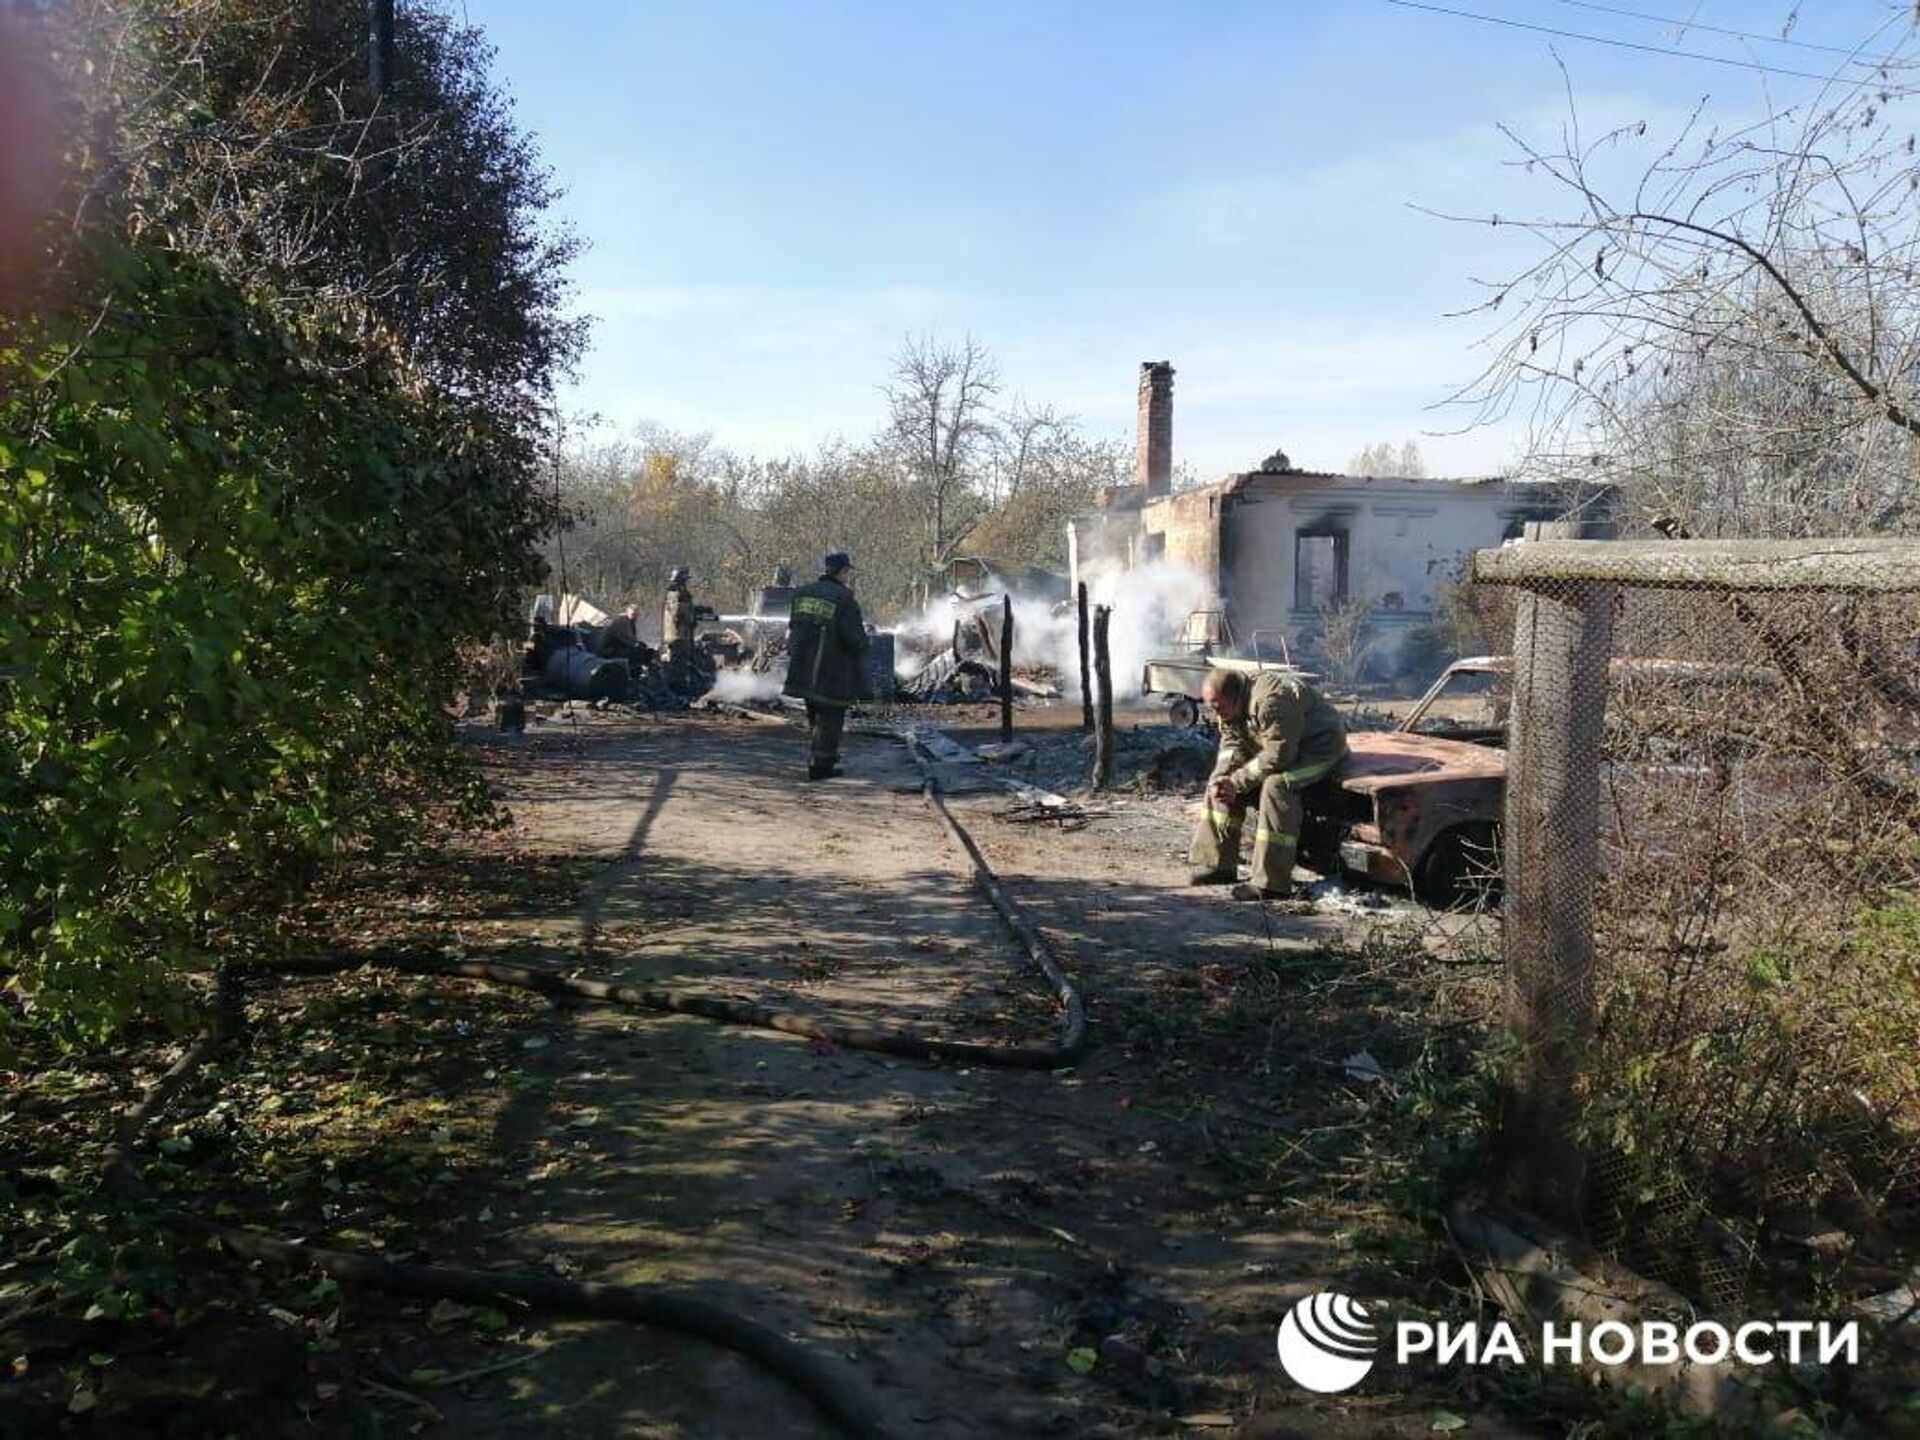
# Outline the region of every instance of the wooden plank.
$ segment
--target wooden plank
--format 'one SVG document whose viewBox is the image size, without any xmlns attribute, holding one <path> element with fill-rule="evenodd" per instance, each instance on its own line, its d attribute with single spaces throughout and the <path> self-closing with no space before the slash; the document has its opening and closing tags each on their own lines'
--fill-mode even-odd
<svg viewBox="0 0 1920 1440">
<path fill-rule="evenodd" d="M 1530 585 L 1583 581 L 1612 582 L 1644 588 L 1677 589 L 1727 588 L 1754 591 L 1806 590 L 1857 593 L 1920 593 L 1920 540 L 1885 538 L 1796 540 L 1658 540 L 1638 541 L 1543 539 L 1474 553 L 1472 579 L 1485 584 Z"/>
</svg>

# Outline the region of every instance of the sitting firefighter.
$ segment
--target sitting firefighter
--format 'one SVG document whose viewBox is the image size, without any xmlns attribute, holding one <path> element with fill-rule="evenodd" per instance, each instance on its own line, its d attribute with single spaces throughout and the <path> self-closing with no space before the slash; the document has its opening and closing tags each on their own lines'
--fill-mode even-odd
<svg viewBox="0 0 1920 1440">
<path fill-rule="evenodd" d="M 604 658 L 628 659 L 631 663 L 644 664 L 652 658 L 652 653 L 638 638 L 637 624 L 639 613 L 637 605 L 629 603 L 596 634 L 591 647 L 594 654 Z"/>
<path fill-rule="evenodd" d="M 1191 884 L 1234 884 L 1246 811 L 1257 809 L 1249 883 L 1234 886 L 1234 899 L 1280 902 L 1292 909 L 1310 909 L 1310 902 L 1293 886 L 1292 873 L 1303 816 L 1301 792 L 1333 775 L 1348 754 L 1344 726 L 1337 711 L 1296 672 L 1268 670 L 1255 676 L 1215 667 L 1204 680 L 1202 698 L 1218 720 L 1220 746 L 1190 850 Z"/>
</svg>

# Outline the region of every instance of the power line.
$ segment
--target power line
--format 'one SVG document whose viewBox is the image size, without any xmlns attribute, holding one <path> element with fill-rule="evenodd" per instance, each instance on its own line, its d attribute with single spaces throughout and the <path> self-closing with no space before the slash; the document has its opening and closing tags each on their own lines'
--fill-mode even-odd
<svg viewBox="0 0 1920 1440">
<path fill-rule="evenodd" d="M 1798 40 L 1783 36 L 1772 36 L 1717 26 L 1598 3 L 1594 0 L 1559 0 L 1565 5 L 1671 26 L 1677 30 L 1695 30 L 1747 40 L 1836 54 L 1848 57 L 1851 63 L 1872 67 L 1878 62 L 1854 58 L 1856 53 L 1853 49 Z"/>
<path fill-rule="evenodd" d="M 1765 73 L 1832 83 L 1838 76 L 1776 67 L 1751 61 L 1570 31 L 1540 24 L 1487 15 L 1414 0 L 1383 0 L 1389 5 L 1441 14 L 1620 48 L 1674 58 L 1686 58 Z"/>
</svg>

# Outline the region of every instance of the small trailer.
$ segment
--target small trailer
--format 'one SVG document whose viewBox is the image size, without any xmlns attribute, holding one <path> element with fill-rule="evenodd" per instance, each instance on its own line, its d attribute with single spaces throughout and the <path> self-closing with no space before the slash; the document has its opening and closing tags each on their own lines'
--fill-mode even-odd
<svg viewBox="0 0 1920 1440">
<path fill-rule="evenodd" d="M 1204 678 L 1211 669 L 1228 669 L 1252 675 L 1274 669 L 1309 675 L 1292 663 L 1285 635 L 1278 630 L 1255 630 L 1244 648 L 1237 644 L 1223 611 L 1198 609 L 1190 614 L 1176 643 L 1179 651 L 1145 661 L 1140 688 L 1145 695 L 1165 695 L 1170 724 L 1185 727 L 1198 722 Z M 1277 659 L 1268 653 L 1277 649 Z"/>
</svg>

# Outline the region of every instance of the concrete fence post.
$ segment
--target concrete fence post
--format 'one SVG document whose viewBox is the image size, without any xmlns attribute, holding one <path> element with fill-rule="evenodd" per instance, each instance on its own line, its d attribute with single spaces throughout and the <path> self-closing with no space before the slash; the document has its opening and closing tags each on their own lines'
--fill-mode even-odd
<svg viewBox="0 0 1920 1440">
<path fill-rule="evenodd" d="M 1506 1022 L 1521 1051 L 1503 1122 L 1501 1141 L 1514 1200 L 1555 1223 L 1579 1228 L 1585 1201 L 1585 1166 L 1577 1136 L 1576 1086 L 1595 1028 L 1593 911 L 1600 837 L 1600 770 L 1617 585 L 1597 580 L 1523 582 L 1515 622 L 1503 851 Z M 1563 523 L 1527 525 L 1527 540 L 1580 538 L 1580 526 Z"/>
</svg>

